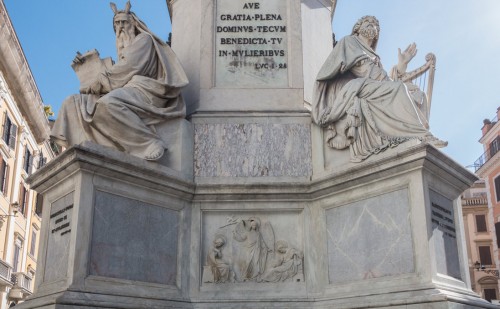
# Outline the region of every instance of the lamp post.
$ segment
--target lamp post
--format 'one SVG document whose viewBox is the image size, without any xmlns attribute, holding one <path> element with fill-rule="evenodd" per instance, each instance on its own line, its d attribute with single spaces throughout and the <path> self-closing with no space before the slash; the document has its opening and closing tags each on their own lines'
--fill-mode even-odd
<svg viewBox="0 0 500 309">
<path fill-rule="evenodd" d="M 9 214 L 4 215 L 0 215 L 0 231 L 3 226 L 4 221 L 5 223 L 5 218 L 12 217 L 16 217 L 19 209 L 19 204 L 18 202 L 14 202 L 10 204 L 10 207 Z M 10 214 L 10 211 L 12 211 L 12 214 Z"/>
</svg>

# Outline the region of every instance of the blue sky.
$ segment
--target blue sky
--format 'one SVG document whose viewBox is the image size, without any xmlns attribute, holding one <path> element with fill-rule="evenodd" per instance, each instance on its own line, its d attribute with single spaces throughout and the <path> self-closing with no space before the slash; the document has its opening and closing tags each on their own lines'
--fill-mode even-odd
<svg viewBox="0 0 500 309">
<path fill-rule="evenodd" d="M 408 1 L 384 0 L 338 0 L 332 27 L 338 39 L 350 33 L 353 25 L 360 16 L 373 15 L 379 19 L 381 26 L 381 35 L 377 50 L 387 71 L 397 62 L 397 47 L 403 49 L 414 41 L 417 45 L 418 53 L 408 69 L 412 69 L 424 63 L 424 57 L 429 52 L 436 53 L 437 65 L 430 123 L 434 135 L 449 142 L 449 146 L 442 151 L 464 166 L 471 164 L 484 152 L 479 142 L 483 118 L 493 118 L 500 103 L 500 96 L 496 91 L 500 82 L 500 62 L 496 57 L 500 52 L 500 0 L 430 0 Z M 112 26 L 112 13 L 107 0 L 52 0 L 48 1 L 32 0 L 4 0 L 45 104 L 52 105 L 56 112 L 66 96 L 78 92 L 79 83 L 69 64 L 77 51 L 83 52 L 95 48 L 100 52 L 101 57 L 116 56 Z M 165 0 L 132 0 L 132 10 L 160 37 L 166 40 L 171 28 Z M 117 7 L 123 8 L 126 0 L 116 0 Z"/>
</svg>

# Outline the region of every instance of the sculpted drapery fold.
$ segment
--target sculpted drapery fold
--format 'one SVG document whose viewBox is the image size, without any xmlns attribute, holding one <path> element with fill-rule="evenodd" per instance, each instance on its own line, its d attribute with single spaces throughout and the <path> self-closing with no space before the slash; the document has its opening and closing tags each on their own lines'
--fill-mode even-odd
<svg viewBox="0 0 500 309">
<path fill-rule="evenodd" d="M 90 141 L 117 149 L 145 159 L 154 160 L 159 159 L 167 147 L 157 135 L 153 125 L 169 119 L 185 117 L 185 105 L 180 92 L 188 81 L 180 63 L 170 47 L 155 36 L 131 11 L 116 11 L 114 19 L 118 47 L 123 40 L 123 46 L 118 48 L 119 60 L 115 65 L 99 74 L 97 79 L 87 88 L 81 89 L 81 94 L 71 96 L 65 100 L 52 132 L 52 136 L 56 142 L 66 147 L 86 141 Z M 131 33 L 126 33 L 127 23 L 132 25 Z"/>
<path fill-rule="evenodd" d="M 371 45 L 361 38 L 361 35 L 353 30 L 353 35 L 345 37 L 338 42 L 325 62 L 318 74 L 316 82 L 312 107 L 312 118 L 315 123 L 326 128 L 326 141 L 331 148 L 342 149 L 349 147 L 352 162 L 360 162 L 373 154 L 411 139 L 443 143 L 430 135 L 427 117 L 422 110 L 426 102 L 426 96 L 413 84 L 391 79 L 381 65 L 380 58 L 374 50 L 378 36 L 373 38 Z M 364 20 L 358 24 L 362 27 Z M 392 70 L 397 72 L 398 66 Z M 412 44 L 408 49 L 415 48 Z M 364 17 L 369 19 L 374 17 Z"/>
</svg>

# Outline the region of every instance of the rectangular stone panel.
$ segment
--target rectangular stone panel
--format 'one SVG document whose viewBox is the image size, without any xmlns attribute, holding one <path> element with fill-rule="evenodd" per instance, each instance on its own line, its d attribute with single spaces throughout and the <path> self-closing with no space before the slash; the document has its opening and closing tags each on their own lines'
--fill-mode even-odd
<svg viewBox="0 0 500 309">
<path fill-rule="evenodd" d="M 245 123 L 241 124 L 225 123 L 218 124 L 195 124 L 195 176 L 200 177 L 278 177 L 289 176 L 296 177 L 310 176 L 312 172 L 311 155 L 311 140 L 310 125 L 297 123 L 286 124 L 264 123 Z"/>
<path fill-rule="evenodd" d="M 435 247 L 437 273 L 444 274 L 461 280 L 460 266 L 458 252 L 457 240 L 453 202 L 441 195 L 431 190 L 430 191 L 431 210 L 432 232 L 432 236 Z"/>
<path fill-rule="evenodd" d="M 105 192 L 97 191 L 95 196 L 94 219 L 92 233 L 90 275 L 170 285 L 176 285 L 177 261 L 179 226 L 179 215 L 177 211 L 121 196 Z"/>
<path fill-rule="evenodd" d="M 260 211 L 218 210 L 220 211 L 204 211 L 202 219 L 202 284 L 220 284 L 239 283 L 243 284 L 280 283 L 287 282 L 297 284 L 304 283 L 303 245 L 303 228 L 300 210 Z"/>
<path fill-rule="evenodd" d="M 337 284 L 374 278 L 398 275 L 414 272 L 414 257 L 410 221 L 410 208 L 407 188 L 400 190 L 361 200 L 356 202 L 326 210 L 328 258 L 329 262 L 329 281 L 333 284 Z"/>
<path fill-rule="evenodd" d="M 246 1 L 236 0 L 217 0 L 216 4 L 215 29 L 215 49 L 216 87 L 246 88 L 255 87 L 262 88 L 281 87 L 288 87 L 288 49 L 287 0 Z"/>
<path fill-rule="evenodd" d="M 67 272 L 68 261 L 72 219 L 72 215 L 74 203 L 74 194 L 73 192 L 52 203 L 50 210 L 50 216 L 46 261 L 44 275 L 44 282 L 50 283 L 51 282 L 66 278 Z"/>
</svg>

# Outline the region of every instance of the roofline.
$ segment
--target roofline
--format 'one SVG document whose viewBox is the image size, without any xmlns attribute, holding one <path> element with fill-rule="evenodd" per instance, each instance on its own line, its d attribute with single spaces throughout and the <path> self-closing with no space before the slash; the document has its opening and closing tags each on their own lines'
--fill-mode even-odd
<svg viewBox="0 0 500 309">
<path fill-rule="evenodd" d="M 4 25 L 0 29 L 6 39 L 0 48 L 0 56 L 6 62 L 2 63 L 6 71 L 4 75 L 7 80 L 10 89 L 18 107 L 30 126 L 37 143 L 41 143 L 49 137 L 50 128 L 47 116 L 44 111 L 44 106 L 42 98 L 17 35 L 11 21 L 6 7 L 3 0 L 0 0 L 0 23 Z M 18 57 L 19 61 L 9 61 L 5 56 L 8 50 L 14 57 Z M 14 88 L 17 84 L 20 87 Z"/>
</svg>

